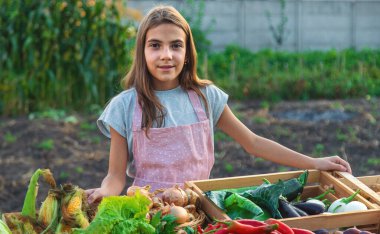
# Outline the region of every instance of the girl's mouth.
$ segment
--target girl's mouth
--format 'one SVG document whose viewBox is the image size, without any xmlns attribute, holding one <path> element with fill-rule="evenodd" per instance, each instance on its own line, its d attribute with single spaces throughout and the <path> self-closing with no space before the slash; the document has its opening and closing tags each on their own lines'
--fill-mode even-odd
<svg viewBox="0 0 380 234">
<path fill-rule="evenodd" d="M 164 70 L 171 70 L 169 69 L 173 68 L 175 67 L 172 65 L 165 65 L 163 66 L 158 66 L 159 69 Z"/>
</svg>

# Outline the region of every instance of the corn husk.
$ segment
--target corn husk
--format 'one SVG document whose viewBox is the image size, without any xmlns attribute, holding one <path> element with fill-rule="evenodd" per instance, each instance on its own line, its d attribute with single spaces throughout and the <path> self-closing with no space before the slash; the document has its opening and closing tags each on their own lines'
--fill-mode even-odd
<svg viewBox="0 0 380 234">
<path fill-rule="evenodd" d="M 66 192 L 65 193 L 63 199 L 62 197 L 61 205 L 62 217 L 65 223 L 72 227 L 85 228 L 89 226 L 89 220 L 87 214 L 88 205 L 87 201 L 87 197 L 85 194 L 84 190 L 76 186 L 68 185 L 62 189 Z"/>
<path fill-rule="evenodd" d="M 55 230 L 55 229 L 58 224 L 60 216 L 60 201 L 62 194 L 61 190 L 55 189 L 50 189 L 48 193 L 48 195 L 43 202 L 39 210 L 38 220 L 37 218 L 38 223 L 46 227 L 46 228 L 42 234 L 46 233 L 51 230 Z"/>
</svg>

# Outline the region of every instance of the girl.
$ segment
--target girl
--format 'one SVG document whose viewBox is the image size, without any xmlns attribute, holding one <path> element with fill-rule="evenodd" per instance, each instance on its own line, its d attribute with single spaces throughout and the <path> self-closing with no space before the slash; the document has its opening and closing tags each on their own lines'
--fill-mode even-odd
<svg viewBox="0 0 380 234">
<path fill-rule="evenodd" d="M 319 158 L 314 158 L 298 153 L 268 139 L 258 136 L 252 132 L 235 117 L 227 104 L 228 96 L 209 81 L 199 79 L 196 73 L 197 58 L 193 38 L 189 25 L 176 9 L 170 6 L 157 6 L 150 11 L 142 21 L 137 34 L 135 57 L 130 71 L 122 82 L 126 90 L 112 99 L 100 117 L 97 123 L 102 133 L 111 138 L 110 153 L 108 173 L 99 188 L 86 190 L 90 203 L 100 199 L 105 196 L 119 195 L 125 187 L 126 181 L 126 173 L 134 179 L 134 185 L 140 186 L 151 185 L 153 190 L 160 188 L 171 187 L 176 184 L 183 185 L 184 181 L 208 179 L 214 163 L 213 131 L 215 126 L 219 128 L 234 139 L 250 154 L 281 164 L 304 169 L 335 170 L 351 172 L 350 165 L 338 156 Z"/>
</svg>

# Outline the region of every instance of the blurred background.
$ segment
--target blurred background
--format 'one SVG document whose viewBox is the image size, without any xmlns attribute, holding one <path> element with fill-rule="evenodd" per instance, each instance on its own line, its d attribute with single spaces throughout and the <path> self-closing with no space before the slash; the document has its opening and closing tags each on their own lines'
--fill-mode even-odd
<svg viewBox="0 0 380 234">
<path fill-rule="evenodd" d="M 350 162 L 355 176 L 380 174 L 380 102 L 380 0 L 372 0 L 185 0 L 167 1 L 127 0 L 54 0 L 50 1 L 30 0 L 24 1 L 0 0 L 0 213 L 20 211 L 31 174 L 38 168 L 50 168 L 58 183 L 72 183 L 84 188 L 98 187 L 107 172 L 109 141 L 97 131 L 96 120 L 109 100 L 121 91 L 120 80 L 127 72 L 131 64 L 137 27 L 147 11 L 157 4 L 169 4 L 175 6 L 185 17 L 191 25 L 198 53 L 198 72 L 200 77 L 211 80 L 230 95 L 229 103 L 238 118 L 257 134 L 274 140 L 297 151 L 316 157 L 332 155 L 340 155 Z M 259 158 L 251 157 L 226 135 L 218 131 L 215 135 L 216 162 L 211 177 L 224 177 L 294 170 L 296 169 L 270 163 Z M 41 198 L 45 197 L 48 186 L 41 181 L 40 188 Z"/>
</svg>

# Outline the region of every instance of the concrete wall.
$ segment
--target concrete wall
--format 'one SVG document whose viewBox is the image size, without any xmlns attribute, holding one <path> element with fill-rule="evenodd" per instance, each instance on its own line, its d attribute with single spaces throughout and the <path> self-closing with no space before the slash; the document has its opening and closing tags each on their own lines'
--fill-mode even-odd
<svg viewBox="0 0 380 234">
<path fill-rule="evenodd" d="M 284 42 L 280 49 L 292 51 L 319 50 L 354 48 L 358 49 L 369 48 L 380 48 L 380 0 L 286 0 L 285 15 L 288 19 L 286 26 Z M 212 25 L 212 30 L 207 36 L 212 42 L 212 50 L 217 51 L 222 50 L 227 44 L 237 44 L 245 48 L 255 51 L 266 48 L 278 48 L 273 36 L 269 28 L 270 24 L 267 15 L 269 11 L 274 26 L 279 24 L 281 17 L 281 10 L 279 0 L 205 0 L 205 15 L 203 19 L 204 25 Z M 186 6 L 183 0 L 160 1 L 156 0 L 128 0 L 128 6 L 139 9 L 145 14 L 152 6 L 159 4 L 170 4 L 180 9 Z"/>
</svg>

